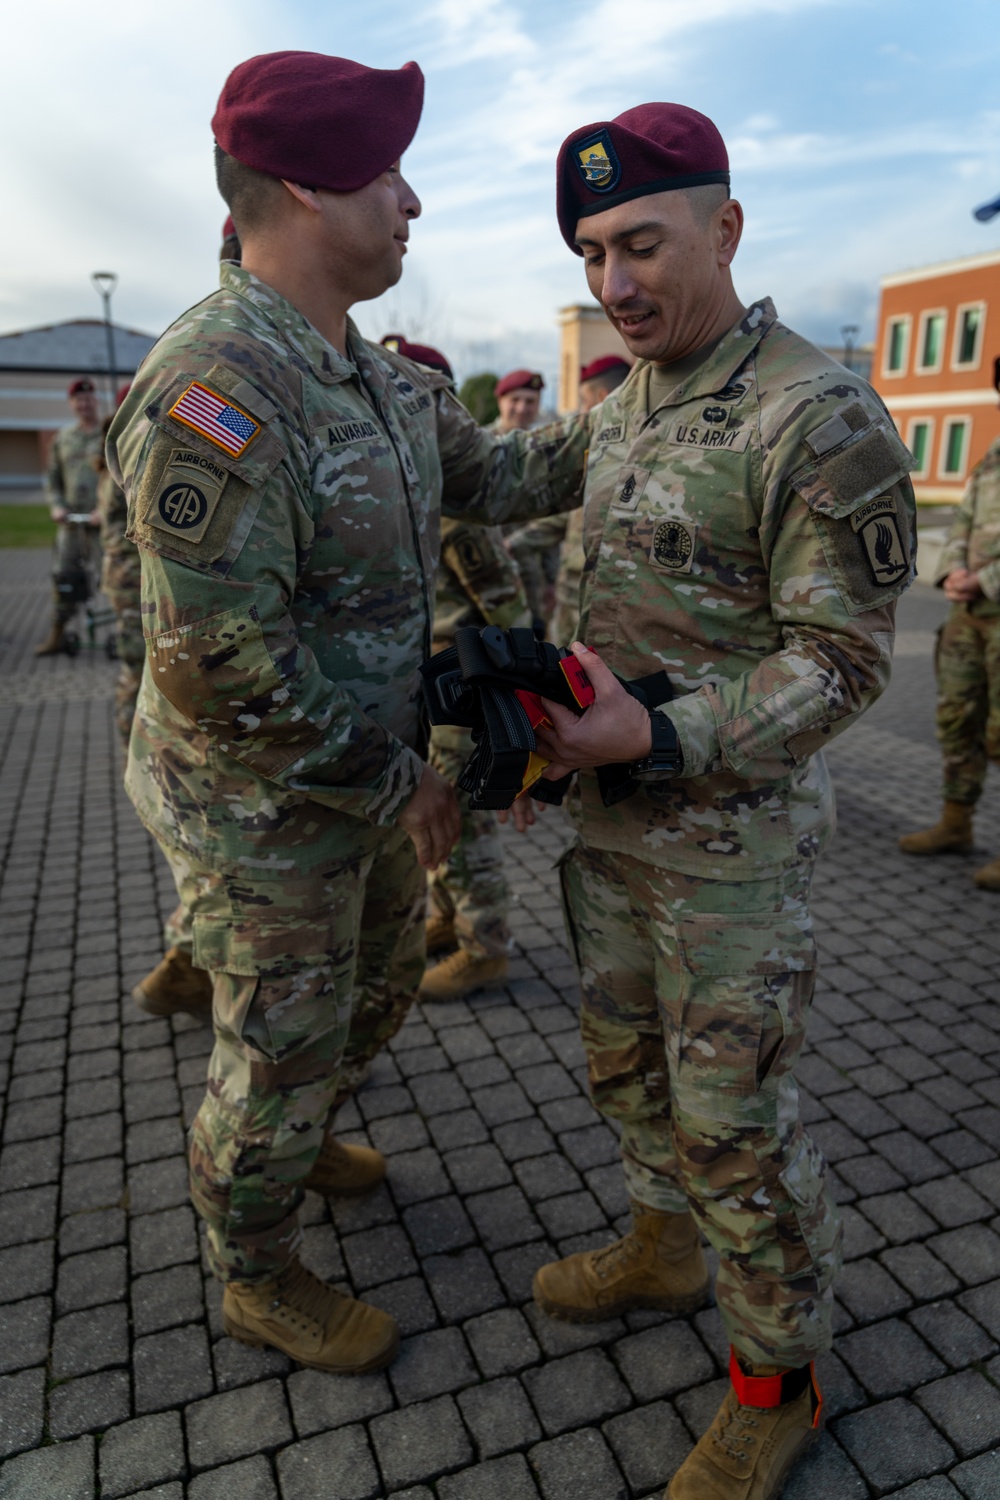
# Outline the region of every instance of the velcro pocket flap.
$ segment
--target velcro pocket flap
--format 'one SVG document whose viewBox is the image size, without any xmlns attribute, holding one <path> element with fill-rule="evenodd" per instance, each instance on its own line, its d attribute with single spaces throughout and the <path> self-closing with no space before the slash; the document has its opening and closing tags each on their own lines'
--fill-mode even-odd
<svg viewBox="0 0 1000 1500">
<path fill-rule="evenodd" d="M 912 456 L 888 421 L 875 421 L 859 431 L 851 433 L 847 439 L 791 476 L 791 484 L 813 510 L 835 519 L 846 517 L 866 502 L 884 493 L 906 476 L 914 465 Z"/>
</svg>

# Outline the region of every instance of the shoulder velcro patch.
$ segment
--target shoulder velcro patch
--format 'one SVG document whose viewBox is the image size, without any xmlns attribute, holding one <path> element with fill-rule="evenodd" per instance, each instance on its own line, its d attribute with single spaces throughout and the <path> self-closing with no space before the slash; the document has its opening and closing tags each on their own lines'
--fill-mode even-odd
<svg viewBox="0 0 1000 1500">
<path fill-rule="evenodd" d="M 853 408 L 848 408 L 806 436 L 805 442 L 817 453 L 816 459 L 791 476 L 791 483 L 813 509 L 834 518 L 843 517 L 890 488 L 909 474 L 913 458 L 888 422 L 869 422 L 859 430 L 850 430 Z"/>
<path fill-rule="evenodd" d="M 257 421 L 231 399 L 220 395 L 201 382 L 192 381 L 169 410 L 168 416 L 201 435 L 233 458 L 240 459 L 261 431 L 261 423 Z"/>
<path fill-rule="evenodd" d="M 175 447 L 169 454 L 160 478 L 155 499 L 145 515 L 147 523 L 177 538 L 182 537 L 189 542 L 199 542 L 204 537 L 230 475 L 226 469 L 200 453 Z"/>
</svg>

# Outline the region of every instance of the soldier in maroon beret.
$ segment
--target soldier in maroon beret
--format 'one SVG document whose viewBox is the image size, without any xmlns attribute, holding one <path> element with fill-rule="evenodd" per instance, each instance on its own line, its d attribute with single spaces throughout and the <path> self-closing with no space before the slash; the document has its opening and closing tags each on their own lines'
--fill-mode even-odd
<svg viewBox="0 0 1000 1500">
<path fill-rule="evenodd" d="M 104 449 L 96 386 L 90 377 L 78 377 L 68 385 L 67 396 L 76 421 L 56 433 L 50 449 L 46 475 L 46 489 L 52 517 L 57 524 L 53 570 L 53 618 L 48 637 L 35 649 L 35 656 L 55 655 L 63 650 L 66 630 L 81 601 L 87 598 L 88 578 L 95 572 L 100 560 L 98 530 L 96 461 Z M 89 517 L 86 521 L 69 521 L 73 515 Z"/>
<path fill-rule="evenodd" d="M 727 148 L 712 121 L 686 106 L 654 102 L 572 132 L 558 154 L 556 212 L 565 241 L 584 261 L 588 286 L 637 362 L 628 378 L 590 413 L 580 631 L 592 649 L 574 646 L 598 696 L 580 719 L 551 704 L 554 729 L 537 737 L 551 778 L 580 767 L 576 842 L 561 869 L 581 977 L 581 1024 L 594 1103 L 617 1127 L 634 1222 L 619 1241 L 542 1266 L 535 1277 L 535 1299 L 553 1316 L 587 1323 L 641 1306 L 691 1313 L 710 1296 L 702 1233 L 720 1257 L 715 1292 L 731 1346 L 730 1388 L 713 1424 L 669 1483 L 669 1500 L 773 1500 L 823 1419 L 813 1360 L 831 1346 L 834 1278 L 841 1260 L 841 1233 L 821 1154 L 803 1125 L 794 1073 L 816 976 L 809 894 L 815 860 L 831 836 L 834 806 L 821 750 L 882 693 L 888 680 L 895 601 L 911 579 L 915 514 L 907 454 L 875 392 L 781 323 L 769 298 L 745 306 L 730 272 L 743 230 L 743 209 L 730 195 Z M 672 693 L 650 711 L 631 702 L 618 682 L 665 666 Z M 605 803 L 594 768 L 628 760 L 633 795 Z"/>
<path fill-rule="evenodd" d="M 408 359 L 445 374 L 449 380 L 454 381 L 453 371 L 446 357 L 434 347 L 408 341 L 402 334 L 387 334 L 379 341 L 383 347 L 390 349 Z"/>
<path fill-rule="evenodd" d="M 206 1224 L 209 1262 L 224 1286 L 221 1322 L 231 1337 L 278 1348 L 313 1368 L 349 1374 L 385 1365 L 399 1344 L 396 1322 L 379 1308 L 344 1296 L 301 1263 L 298 1210 L 306 1188 L 328 1195 L 370 1192 L 387 1170 L 377 1150 L 338 1142 L 328 1127 L 338 1100 L 364 1080 L 377 1051 L 401 1026 L 425 970 L 426 870 L 437 867 L 455 842 L 460 822 L 454 788 L 428 764 L 419 668 L 430 646 L 441 514 L 484 526 L 578 503 L 586 435 L 571 424 L 500 438 L 481 429 L 455 397 L 447 374 L 361 338 L 349 310 L 397 283 L 420 202 L 400 170 L 420 117 L 424 78 L 415 63 L 387 71 L 309 52 L 279 52 L 240 63 L 225 83 L 213 121 L 218 184 L 241 244 L 241 262 L 222 261 L 219 288 L 165 333 L 140 370 L 109 434 L 109 465 L 128 496 L 129 532 L 141 550 L 143 621 L 149 660 L 133 723 L 126 786 L 142 819 L 160 841 L 192 920 L 192 964 L 211 973 L 216 1040 L 205 1099 L 191 1128 L 191 1195 Z"/>
<path fill-rule="evenodd" d="M 499 416 L 493 425 L 494 430 L 504 433 L 516 430 L 527 430 L 537 423 L 544 378 L 540 373 L 521 368 L 507 373 L 495 384 L 494 393 L 499 409 Z"/>
</svg>

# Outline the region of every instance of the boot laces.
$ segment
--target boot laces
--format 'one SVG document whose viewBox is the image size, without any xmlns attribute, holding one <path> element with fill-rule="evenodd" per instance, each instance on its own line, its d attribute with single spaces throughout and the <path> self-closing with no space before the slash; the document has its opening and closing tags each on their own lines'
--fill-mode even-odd
<svg viewBox="0 0 1000 1500">
<path fill-rule="evenodd" d="M 324 1327 L 330 1311 L 331 1302 L 339 1296 L 335 1290 L 311 1272 L 300 1262 L 295 1261 L 280 1276 L 275 1287 L 275 1294 L 269 1305 L 269 1311 L 283 1313 L 283 1320 L 302 1327 L 313 1325 Z"/>
<path fill-rule="evenodd" d="M 759 1419 L 752 1414 L 753 1409 L 741 1405 L 732 1391 L 718 1416 L 712 1440 L 733 1459 L 742 1460 L 746 1458 L 746 1452 L 756 1441 L 756 1430 L 759 1426 Z"/>
<path fill-rule="evenodd" d="M 637 1236 L 632 1233 L 593 1253 L 593 1268 L 602 1279 L 624 1268 L 642 1254 L 642 1245 Z"/>
</svg>

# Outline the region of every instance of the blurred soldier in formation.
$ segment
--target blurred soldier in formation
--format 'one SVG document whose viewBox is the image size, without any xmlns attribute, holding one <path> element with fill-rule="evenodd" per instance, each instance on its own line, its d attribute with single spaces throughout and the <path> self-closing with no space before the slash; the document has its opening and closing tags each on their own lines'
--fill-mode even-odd
<svg viewBox="0 0 1000 1500">
<path fill-rule="evenodd" d="M 510 943 L 509 894 L 496 815 L 488 810 L 472 811 L 465 792 L 457 792 L 462 817 L 460 838 L 446 860 L 430 874 L 426 944 L 428 958 L 448 953 L 424 974 L 419 997 L 439 1001 L 455 1000 L 487 984 L 499 983 L 506 976 Z M 530 626 L 531 618 L 517 566 L 504 545 L 501 528 L 472 525 L 460 519 L 444 517 L 441 524 L 441 554 L 435 592 L 433 652 L 452 646 L 455 631 L 462 626 Z M 454 786 L 474 749 L 470 731 L 440 724 L 432 729 L 429 763 Z M 409 343 L 401 335 L 388 335 L 381 342 L 401 354 L 452 378 L 451 368 L 444 356 L 431 347 Z"/>
<path fill-rule="evenodd" d="M 509 372 L 499 379 L 493 391 L 500 411 L 492 426 L 492 430 L 505 434 L 515 430 L 527 430 L 537 424 L 544 381 L 541 373 L 521 368 Z M 547 616 L 546 599 L 550 599 L 558 562 L 558 547 L 549 547 L 539 558 L 533 572 L 521 573 L 536 634 L 543 635 Z M 502 529 L 509 548 L 513 533 L 521 528 L 508 526 Z M 521 559 L 514 556 L 520 567 Z"/>
<path fill-rule="evenodd" d="M 927 856 L 973 849 L 973 817 L 990 762 L 1000 763 L 1000 439 L 996 440 L 971 476 L 963 499 L 955 514 L 934 580 L 953 605 L 940 633 L 936 658 L 938 694 L 937 733 L 943 756 L 943 808 L 937 825 L 899 838 L 900 849 L 910 854 Z M 982 888 L 1000 892 L 1000 855 L 973 873 L 974 882 Z"/>
<path fill-rule="evenodd" d="M 453 789 L 424 759 L 419 664 L 430 649 L 440 510 L 490 525 L 580 503 L 585 435 L 568 423 L 499 439 L 472 422 L 444 376 L 361 339 L 347 312 L 398 282 L 418 201 L 401 174 L 400 158 L 416 131 L 424 89 L 417 65 L 382 71 L 314 53 L 283 52 L 251 58 L 228 77 L 213 121 L 218 182 L 241 241 L 242 264 L 222 263 L 219 289 L 164 334 L 138 374 L 109 436 L 109 459 L 129 497 L 129 530 L 142 551 L 143 620 L 148 654 L 131 740 L 126 785 L 141 818 L 159 840 L 192 915 L 195 961 L 212 972 L 216 1045 L 190 1144 L 192 1198 L 206 1223 L 209 1264 L 224 1284 L 222 1324 L 231 1337 L 279 1348 L 311 1367 L 345 1373 L 377 1368 L 393 1357 L 399 1333 L 390 1315 L 339 1293 L 301 1264 L 298 1208 L 307 1187 L 326 1194 L 368 1191 L 386 1172 L 379 1152 L 338 1143 L 328 1130 L 349 1032 L 373 1053 L 401 1024 L 423 974 L 427 877 L 455 844 L 461 821 Z"/>
<path fill-rule="evenodd" d="M 117 655 L 119 666 L 115 697 L 116 725 L 126 754 L 145 657 L 145 648 L 141 620 L 141 573 L 138 548 L 126 537 L 127 505 L 124 493 L 108 470 L 103 447 L 94 462 L 98 477 L 96 505 L 100 520 L 100 540 L 102 556 L 101 589 L 115 613 Z M 116 393 L 116 411 L 127 394 L 129 387 L 126 383 Z M 105 438 L 114 417 L 108 416 L 101 427 Z"/>
<path fill-rule="evenodd" d="M 542 518 L 512 532 L 506 541 L 518 564 L 529 597 L 543 599 L 542 616 L 552 616 L 547 635 L 556 644 L 566 646 L 579 634 L 579 599 L 581 578 L 585 560 L 583 541 L 583 507 L 568 514 L 557 514 Z M 580 412 L 589 413 L 626 379 L 631 366 L 621 355 L 601 356 L 580 370 Z M 548 596 L 553 586 L 545 581 L 545 568 L 554 548 L 558 551 L 558 561 L 553 612 Z"/>
<path fill-rule="evenodd" d="M 96 461 L 103 451 L 104 439 L 95 387 L 92 380 L 84 376 L 71 382 L 67 394 L 76 422 L 60 430 L 52 443 L 46 477 L 46 490 L 53 520 L 57 523 L 53 577 L 54 613 L 49 636 L 35 651 L 36 656 L 53 655 L 62 650 L 65 628 L 74 615 L 80 596 L 78 581 L 81 573 L 95 574 L 99 560 Z M 88 515 L 87 523 L 67 522 L 68 515 Z"/>
<path fill-rule="evenodd" d="M 889 680 L 895 600 L 911 580 L 915 514 L 907 454 L 881 401 L 867 385 L 780 323 L 769 299 L 743 306 L 729 269 L 742 233 L 742 209 L 730 196 L 726 146 L 710 120 L 682 106 L 656 102 L 574 132 L 562 147 L 557 171 L 559 222 L 568 245 L 584 258 L 588 285 L 638 361 L 626 381 L 590 415 L 580 632 L 592 649 L 574 646 L 598 696 L 581 718 L 552 703 L 553 732 L 537 734 L 550 780 L 581 767 L 574 813 L 579 838 L 562 865 L 565 902 L 581 975 L 583 1032 L 594 1104 L 618 1126 L 634 1227 L 619 1241 L 541 1267 L 534 1280 L 537 1302 L 553 1316 L 587 1323 L 641 1306 L 690 1312 L 710 1295 L 701 1231 L 720 1255 L 715 1295 L 731 1342 L 730 1388 L 710 1428 L 669 1483 L 668 1500 L 773 1500 L 823 1417 L 812 1361 L 829 1347 L 841 1234 L 821 1155 L 804 1130 L 794 1076 L 813 990 L 815 955 L 808 891 L 816 857 L 832 835 L 832 793 L 820 750 L 876 699 Z M 619 683 L 663 665 L 673 695 L 647 712 Z M 605 807 L 593 767 L 624 761 L 634 794 Z"/>
</svg>

